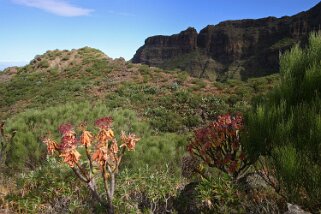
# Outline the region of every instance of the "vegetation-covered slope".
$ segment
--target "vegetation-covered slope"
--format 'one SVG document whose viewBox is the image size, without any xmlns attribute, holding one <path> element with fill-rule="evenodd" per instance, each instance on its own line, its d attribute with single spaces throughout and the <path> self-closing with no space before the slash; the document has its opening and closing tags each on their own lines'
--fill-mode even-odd
<svg viewBox="0 0 321 214">
<path fill-rule="evenodd" d="M 1 83 L 0 88 L 0 118 L 4 119 L 13 114 L 28 108 L 42 108 L 72 101 L 80 102 L 85 100 L 93 102 L 99 100 L 106 101 L 106 106 L 132 108 L 138 111 L 142 116 L 163 107 L 167 110 L 176 109 L 175 113 L 186 116 L 186 111 L 196 110 L 188 113 L 196 116 L 203 109 L 219 112 L 219 106 L 213 108 L 216 102 L 229 107 L 221 107 L 226 111 L 231 108 L 248 104 L 253 96 L 264 93 L 273 87 L 278 80 L 278 76 L 271 76 L 264 78 L 254 79 L 244 82 L 233 80 L 229 80 L 224 83 L 194 78 L 183 72 L 168 70 L 164 70 L 144 65 L 127 63 L 122 59 L 112 60 L 101 52 L 91 48 L 83 48 L 78 50 L 66 51 L 48 51 L 44 55 L 38 56 L 27 66 L 6 69 L 0 76 Z M 212 108 L 206 108 L 206 105 L 212 105 Z M 203 112 L 214 116 L 210 112 Z"/>
<path fill-rule="evenodd" d="M 98 50 L 86 47 L 78 50 L 66 51 L 49 51 L 42 55 L 36 57 L 29 65 L 19 68 L 9 68 L 0 74 L 0 118 L 5 121 L 5 131 L 8 135 L 15 134 L 5 153 L 6 158 L 5 169 L 16 176 L 17 172 L 33 170 L 25 177 L 19 177 L 23 182 L 19 187 L 25 192 L 27 188 L 29 193 L 14 191 L 7 198 L 13 205 L 12 209 L 27 212 L 40 212 L 45 207 L 56 211 L 60 209 L 65 199 L 66 209 L 92 212 L 92 208 L 86 201 L 86 191 L 82 189 L 79 197 L 68 185 L 76 181 L 68 179 L 68 170 L 63 167 L 52 168 L 51 161 L 46 159 L 45 146 L 41 142 L 41 138 L 50 131 L 57 139 L 57 128 L 61 123 L 70 122 L 76 125 L 83 121 L 87 121 L 91 130 L 93 129 L 92 122 L 97 118 L 110 115 L 114 118 L 114 127 L 118 134 L 120 129 L 129 132 L 134 132 L 142 138 L 136 147 L 136 151 L 124 159 L 123 164 L 128 170 L 119 175 L 123 186 L 115 199 L 120 212 L 126 212 L 147 209 L 156 209 L 162 210 L 165 203 L 177 193 L 178 188 L 186 182 L 180 175 L 181 168 L 180 161 L 185 152 L 186 146 L 192 130 L 214 119 L 217 115 L 228 112 L 243 111 L 249 109 L 252 97 L 263 95 L 278 83 L 278 75 L 252 79 L 245 82 L 237 80 L 228 80 L 224 82 L 218 82 L 205 79 L 194 78 L 181 71 L 167 70 L 127 62 L 122 59 L 111 59 Z M 142 194 L 140 199 L 126 195 L 129 190 L 134 194 Z M 49 170 L 62 171 L 62 175 L 57 177 Z M 134 188 L 127 183 L 136 179 L 137 184 Z M 62 191 L 47 191 L 51 186 Z M 152 176 L 158 176 L 163 179 L 155 180 Z M 34 186 L 39 186 L 43 192 L 38 191 Z M 79 204 L 72 204 L 77 199 Z M 138 208 L 138 203 L 145 208 Z M 56 201 L 56 197 L 63 201 Z M 156 202 L 158 208 L 153 207 Z M 50 179 L 56 183 L 51 184 Z M 44 183 L 44 177 L 48 177 Z"/>
</svg>

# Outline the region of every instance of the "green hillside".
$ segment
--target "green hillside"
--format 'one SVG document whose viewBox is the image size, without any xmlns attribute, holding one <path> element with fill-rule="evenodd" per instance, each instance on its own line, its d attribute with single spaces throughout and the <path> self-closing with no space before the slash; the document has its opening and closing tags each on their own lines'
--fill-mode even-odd
<svg viewBox="0 0 321 214">
<path fill-rule="evenodd" d="M 264 94 L 278 82 L 278 75 L 252 79 L 245 82 L 234 80 L 227 80 L 225 83 L 190 77 L 186 72 L 167 70 L 126 62 L 122 59 L 111 59 L 98 50 L 86 47 L 78 50 L 66 51 L 48 51 L 42 55 L 36 56 L 28 66 L 9 68 L 0 74 L 0 118 L 5 119 L 14 114 L 30 108 L 44 108 L 67 102 L 78 102 L 87 101 L 91 102 L 104 101 L 108 107 L 124 107 L 136 110 L 141 115 L 150 114 L 163 106 L 168 110 L 174 109 L 177 114 L 184 115 L 189 111 L 196 111 L 188 113 L 195 116 L 208 105 L 214 106 L 219 103 L 216 109 L 210 110 L 219 112 L 221 103 L 225 112 L 234 108 L 247 108 L 253 96 Z M 203 112 L 211 117 L 215 116 L 215 112 L 209 112 Z"/>
<path fill-rule="evenodd" d="M 46 146 L 40 141 L 49 131 L 58 140 L 57 126 L 67 122 L 77 125 L 83 121 L 87 121 L 90 130 L 94 130 L 93 121 L 103 116 L 112 116 L 114 120 L 114 130 L 118 133 L 115 138 L 119 138 L 120 130 L 136 133 L 141 139 L 135 151 L 124 158 L 122 166 L 125 170 L 118 175 L 125 189 L 119 189 L 116 193 L 115 203 L 119 212 L 138 212 L 139 201 L 132 197 L 124 199 L 124 191 L 131 191 L 136 194 L 144 194 L 147 199 L 155 202 L 146 202 L 143 209 L 149 210 L 150 204 L 156 203 L 160 213 L 164 208 L 164 202 L 178 194 L 178 187 L 185 185 L 188 180 L 181 177 L 181 159 L 186 153 L 186 147 L 194 129 L 202 126 L 215 119 L 218 115 L 230 112 L 246 112 L 251 108 L 251 103 L 256 101 L 279 83 L 279 75 L 250 79 L 245 82 L 231 79 L 223 82 L 212 81 L 208 79 L 195 78 L 182 71 L 174 70 L 166 70 L 128 62 L 123 59 L 111 59 L 99 50 L 87 47 L 76 50 L 50 51 L 35 57 L 28 66 L 9 68 L 0 74 L 0 119 L 5 122 L 5 131 L 8 135 L 15 134 L 5 152 L 1 170 L 10 175 L 10 179 L 17 180 L 17 187 L 8 185 L 9 177 L 2 180 L 3 192 L 7 192 L 6 198 L 1 200 L 2 206 L 10 204 L 12 210 L 30 213 L 39 212 L 43 209 L 53 209 L 53 212 L 60 212 L 55 198 L 62 200 L 68 198 L 67 209 L 71 212 L 98 212 L 99 207 L 92 207 L 86 200 L 87 189 L 82 188 L 77 196 L 68 185 L 75 181 L 69 177 L 70 172 L 66 166 L 51 166 L 57 160 L 46 157 Z M 126 185 L 129 178 L 137 181 L 136 188 Z M 156 176 L 162 180 L 150 179 Z M 76 200 L 78 204 L 73 204 L 71 200 Z M 230 180 L 223 180 L 229 185 Z M 61 174 L 58 178 L 54 172 Z"/>
</svg>

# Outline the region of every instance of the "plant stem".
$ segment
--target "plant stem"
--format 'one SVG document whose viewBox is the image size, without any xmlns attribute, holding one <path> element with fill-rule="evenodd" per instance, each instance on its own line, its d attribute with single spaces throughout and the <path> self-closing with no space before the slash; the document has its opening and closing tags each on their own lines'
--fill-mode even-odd
<svg viewBox="0 0 321 214">
<path fill-rule="evenodd" d="M 108 187 L 108 179 L 106 170 L 107 164 L 106 162 L 105 164 L 102 168 L 102 175 L 104 182 L 104 186 L 107 198 L 107 209 L 109 214 L 114 214 L 114 208 L 112 202 L 113 197 Z M 110 176 L 113 176 L 113 174 L 111 171 Z"/>
<path fill-rule="evenodd" d="M 88 183 L 88 181 L 84 176 L 79 173 L 80 172 L 76 170 L 78 169 L 75 169 L 73 166 L 72 169 L 78 178 L 82 181 L 86 183 Z"/>
<path fill-rule="evenodd" d="M 76 164 L 80 171 L 86 179 L 87 180 L 88 180 L 89 182 L 90 178 L 84 169 L 80 166 L 78 162 L 76 162 Z"/>
<path fill-rule="evenodd" d="M 93 165 L 92 160 L 90 155 L 89 150 L 87 145 L 85 145 L 85 148 L 88 161 L 89 159 L 90 174 L 89 173 L 90 179 L 91 179 L 93 172 Z"/>
<path fill-rule="evenodd" d="M 96 184 L 94 179 L 91 179 L 88 183 L 87 181 L 87 186 L 89 189 L 93 197 L 94 198 L 102 205 L 108 210 L 108 204 L 105 204 L 107 203 L 103 200 L 102 199 L 98 193 L 96 188 Z M 108 212 L 109 214 L 109 211 Z"/>
</svg>

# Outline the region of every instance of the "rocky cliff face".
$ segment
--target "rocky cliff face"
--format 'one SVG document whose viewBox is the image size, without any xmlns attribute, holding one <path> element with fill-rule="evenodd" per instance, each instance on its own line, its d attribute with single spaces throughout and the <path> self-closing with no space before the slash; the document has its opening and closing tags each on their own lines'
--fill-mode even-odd
<svg viewBox="0 0 321 214">
<path fill-rule="evenodd" d="M 150 37 L 145 40 L 145 45 L 138 50 L 137 51 L 133 59 L 133 62 L 137 62 L 152 65 L 161 65 L 164 61 L 169 60 L 177 56 L 191 52 L 197 50 L 197 35 L 198 37 L 197 31 L 193 28 L 188 28 L 188 29 L 177 34 L 170 36 L 156 36 Z"/>
<path fill-rule="evenodd" d="M 321 2 L 309 10 L 290 17 L 284 17 L 280 18 L 270 17 L 259 19 L 252 19 L 232 21 L 225 21 L 215 25 L 209 25 L 197 33 L 194 28 L 189 28 L 181 33 L 170 36 L 154 36 L 145 40 L 145 44 L 137 51 L 132 60 L 135 63 L 140 63 L 167 68 L 180 68 L 191 72 L 195 75 L 210 76 L 215 72 L 215 77 L 225 77 L 238 76 L 242 78 L 267 75 L 278 71 L 279 53 L 287 50 L 297 42 L 304 44 L 310 32 L 319 30 L 321 25 Z"/>
</svg>

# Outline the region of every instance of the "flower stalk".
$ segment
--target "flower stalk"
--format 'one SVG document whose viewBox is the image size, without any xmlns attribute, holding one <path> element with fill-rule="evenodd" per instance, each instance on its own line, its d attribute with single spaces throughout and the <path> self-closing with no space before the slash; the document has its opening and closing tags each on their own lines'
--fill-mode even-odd
<svg viewBox="0 0 321 214">
<path fill-rule="evenodd" d="M 73 171 L 78 179 L 85 183 L 92 194 L 93 198 L 106 208 L 106 212 L 110 214 L 114 214 L 113 198 L 115 190 L 116 181 L 115 181 L 121 161 L 126 151 L 134 151 L 136 144 L 140 139 L 134 134 L 125 135 L 125 132 L 121 132 L 121 139 L 122 144 L 119 147 L 113 131 L 111 128 L 112 122 L 112 117 L 105 117 L 100 119 L 96 120 L 95 124 L 99 129 L 97 135 L 94 135 L 90 132 L 86 130 L 86 124 L 82 123 L 79 127 L 81 131 L 80 139 L 77 139 L 75 130 L 71 124 L 64 124 L 59 127 L 59 131 L 61 135 L 61 140 L 60 144 L 57 143 L 49 137 L 45 137 L 43 141 L 47 146 L 48 155 L 54 155 L 56 152 Z M 95 175 L 95 168 L 99 169 L 101 174 L 104 186 L 105 197 L 104 198 L 97 188 L 94 173 Z M 82 161 L 82 155 L 78 151 L 80 147 L 84 147 L 85 154 Z M 86 167 L 86 162 L 88 163 Z"/>
</svg>

